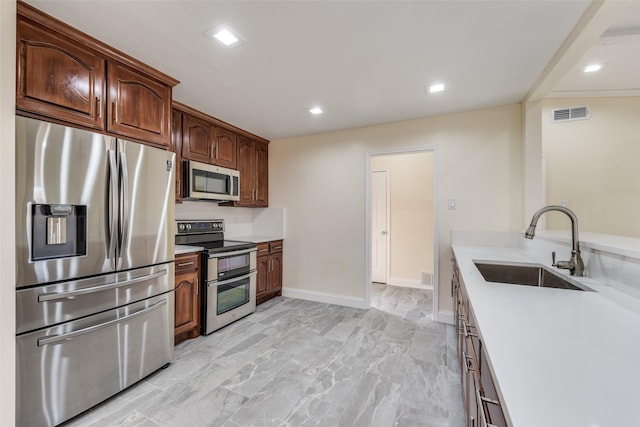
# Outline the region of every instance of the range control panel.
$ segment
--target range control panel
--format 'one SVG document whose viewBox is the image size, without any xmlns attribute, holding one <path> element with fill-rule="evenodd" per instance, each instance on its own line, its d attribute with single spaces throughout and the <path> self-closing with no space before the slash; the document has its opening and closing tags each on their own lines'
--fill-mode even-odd
<svg viewBox="0 0 640 427">
<path fill-rule="evenodd" d="M 217 233 L 221 233 L 224 232 L 224 220 L 204 220 L 202 221 L 177 221 L 177 234 Z"/>
</svg>

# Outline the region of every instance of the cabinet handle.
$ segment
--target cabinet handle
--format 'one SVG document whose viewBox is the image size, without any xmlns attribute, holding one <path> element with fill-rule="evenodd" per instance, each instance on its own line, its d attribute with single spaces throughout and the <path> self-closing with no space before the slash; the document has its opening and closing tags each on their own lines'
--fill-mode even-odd
<svg viewBox="0 0 640 427">
<path fill-rule="evenodd" d="M 465 371 L 466 373 L 471 372 L 475 372 L 475 370 L 472 365 L 473 365 L 473 360 L 472 356 L 467 355 L 464 351 L 463 353 L 464 363 L 465 367 Z"/>
<path fill-rule="evenodd" d="M 197 296 L 199 293 L 199 282 L 197 277 L 196 276 L 195 285 L 195 295 Z"/>
<path fill-rule="evenodd" d="M 96 97 L 96 106 L 98 113 L 98 118 L 102 119 L 102 108 L 101 103 L 102 105 L 101 98 L 102 97 L 98 97 L 100 96 Z"/>
<path fill-rule="evenodd" d="M 178 267 L 182 267 L 190 265 L 192 265 L 196 262 L 194 261 L 190 261 L 192 262 L 180 263 L 179 262 Z"/>
<path fill-rule="evenodd" d="M 114 122 L 117 123 L 118 123 L 118 107 L 117 102 L 113 102 L 112 105 L 114 117 Z"/>
<path fill-rule="evenodd" d="M 219 155 L 219 145 L 216 141 L 215 148 L 215 158 L 218 159 Z"/>
<path fill-rule="evenodd" d="M 273 249 L 276 250 L 281 250 L 282 248 L 282 246 L 274 246 Z"/>
<path fill-rule="evenodd" d="M 209 148 L 209 158 L 213 158 L 213 145 L 210 145 Z"/>
<path fill-rule="evenodd" d="M 479 407 L 481 427 L 496 427 L 496 426 L 487 422 L 484 402 L 494 404 L 500 406 L 500 402 L 492 399 L 487 398 L 481 395 L 479 387 L 476 390 L 476 400 Z"/>
<path fill-rule="evenodd" d="M 476 329 L 476 326 L 465 322 L 465 336 L 478 337 L 478 335 L 470 332 L 470 328 Z"/>
</svg>

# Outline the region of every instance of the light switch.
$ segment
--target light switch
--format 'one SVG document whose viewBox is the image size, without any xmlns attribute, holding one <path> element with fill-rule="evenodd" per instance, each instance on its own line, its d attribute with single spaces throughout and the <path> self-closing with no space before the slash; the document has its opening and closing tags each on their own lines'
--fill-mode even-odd
<svg viewBox="0 0 640 427">
<path fill-rule="evenodd" d="M 456 210 L 456 199 L 448 199 L 448 210 Z"/>
</svg>

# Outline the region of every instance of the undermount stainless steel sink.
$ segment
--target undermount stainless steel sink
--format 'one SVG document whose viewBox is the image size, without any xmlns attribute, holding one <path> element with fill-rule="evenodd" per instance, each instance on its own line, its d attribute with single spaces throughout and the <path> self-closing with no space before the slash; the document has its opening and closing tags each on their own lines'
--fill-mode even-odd
<svg viewBox="0 0 640 427">
<path fill-rule="evenodd" d="M 522 265 L 476 261 L 474 263 L 486 281 L 491 282 L 542 287 L 574 290 L 583 291 L 592 291 L 587 287 L 570 281 L 560 276 L 553 273 L 542 266 L 534 265 Z"/>
</svg>

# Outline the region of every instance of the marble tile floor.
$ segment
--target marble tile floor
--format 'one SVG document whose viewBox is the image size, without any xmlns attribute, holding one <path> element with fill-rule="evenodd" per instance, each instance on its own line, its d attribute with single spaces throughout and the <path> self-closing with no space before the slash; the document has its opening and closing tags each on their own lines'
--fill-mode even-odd
<svg viewBox="0 0 640 427">
<path fill-rule="evenodd" d="M 280 297 L 259 306 L 255 313 L 208 336 L 187 341 L 177 346 L 173 363 L 111 399 L 66 423 L 65 427 L 139 426 L 144 427 L 188 427 L 211 426 L 236 427 L 259 426 L 349 426 L 399 426 L 460 427 L 464 425 L 459 369 L 456 360 L 456 337 L 452 327 L 431 321 L 432 297 L 430 291 L 372 284 L 372 309 L 366 310 Z"/>
</svg>

